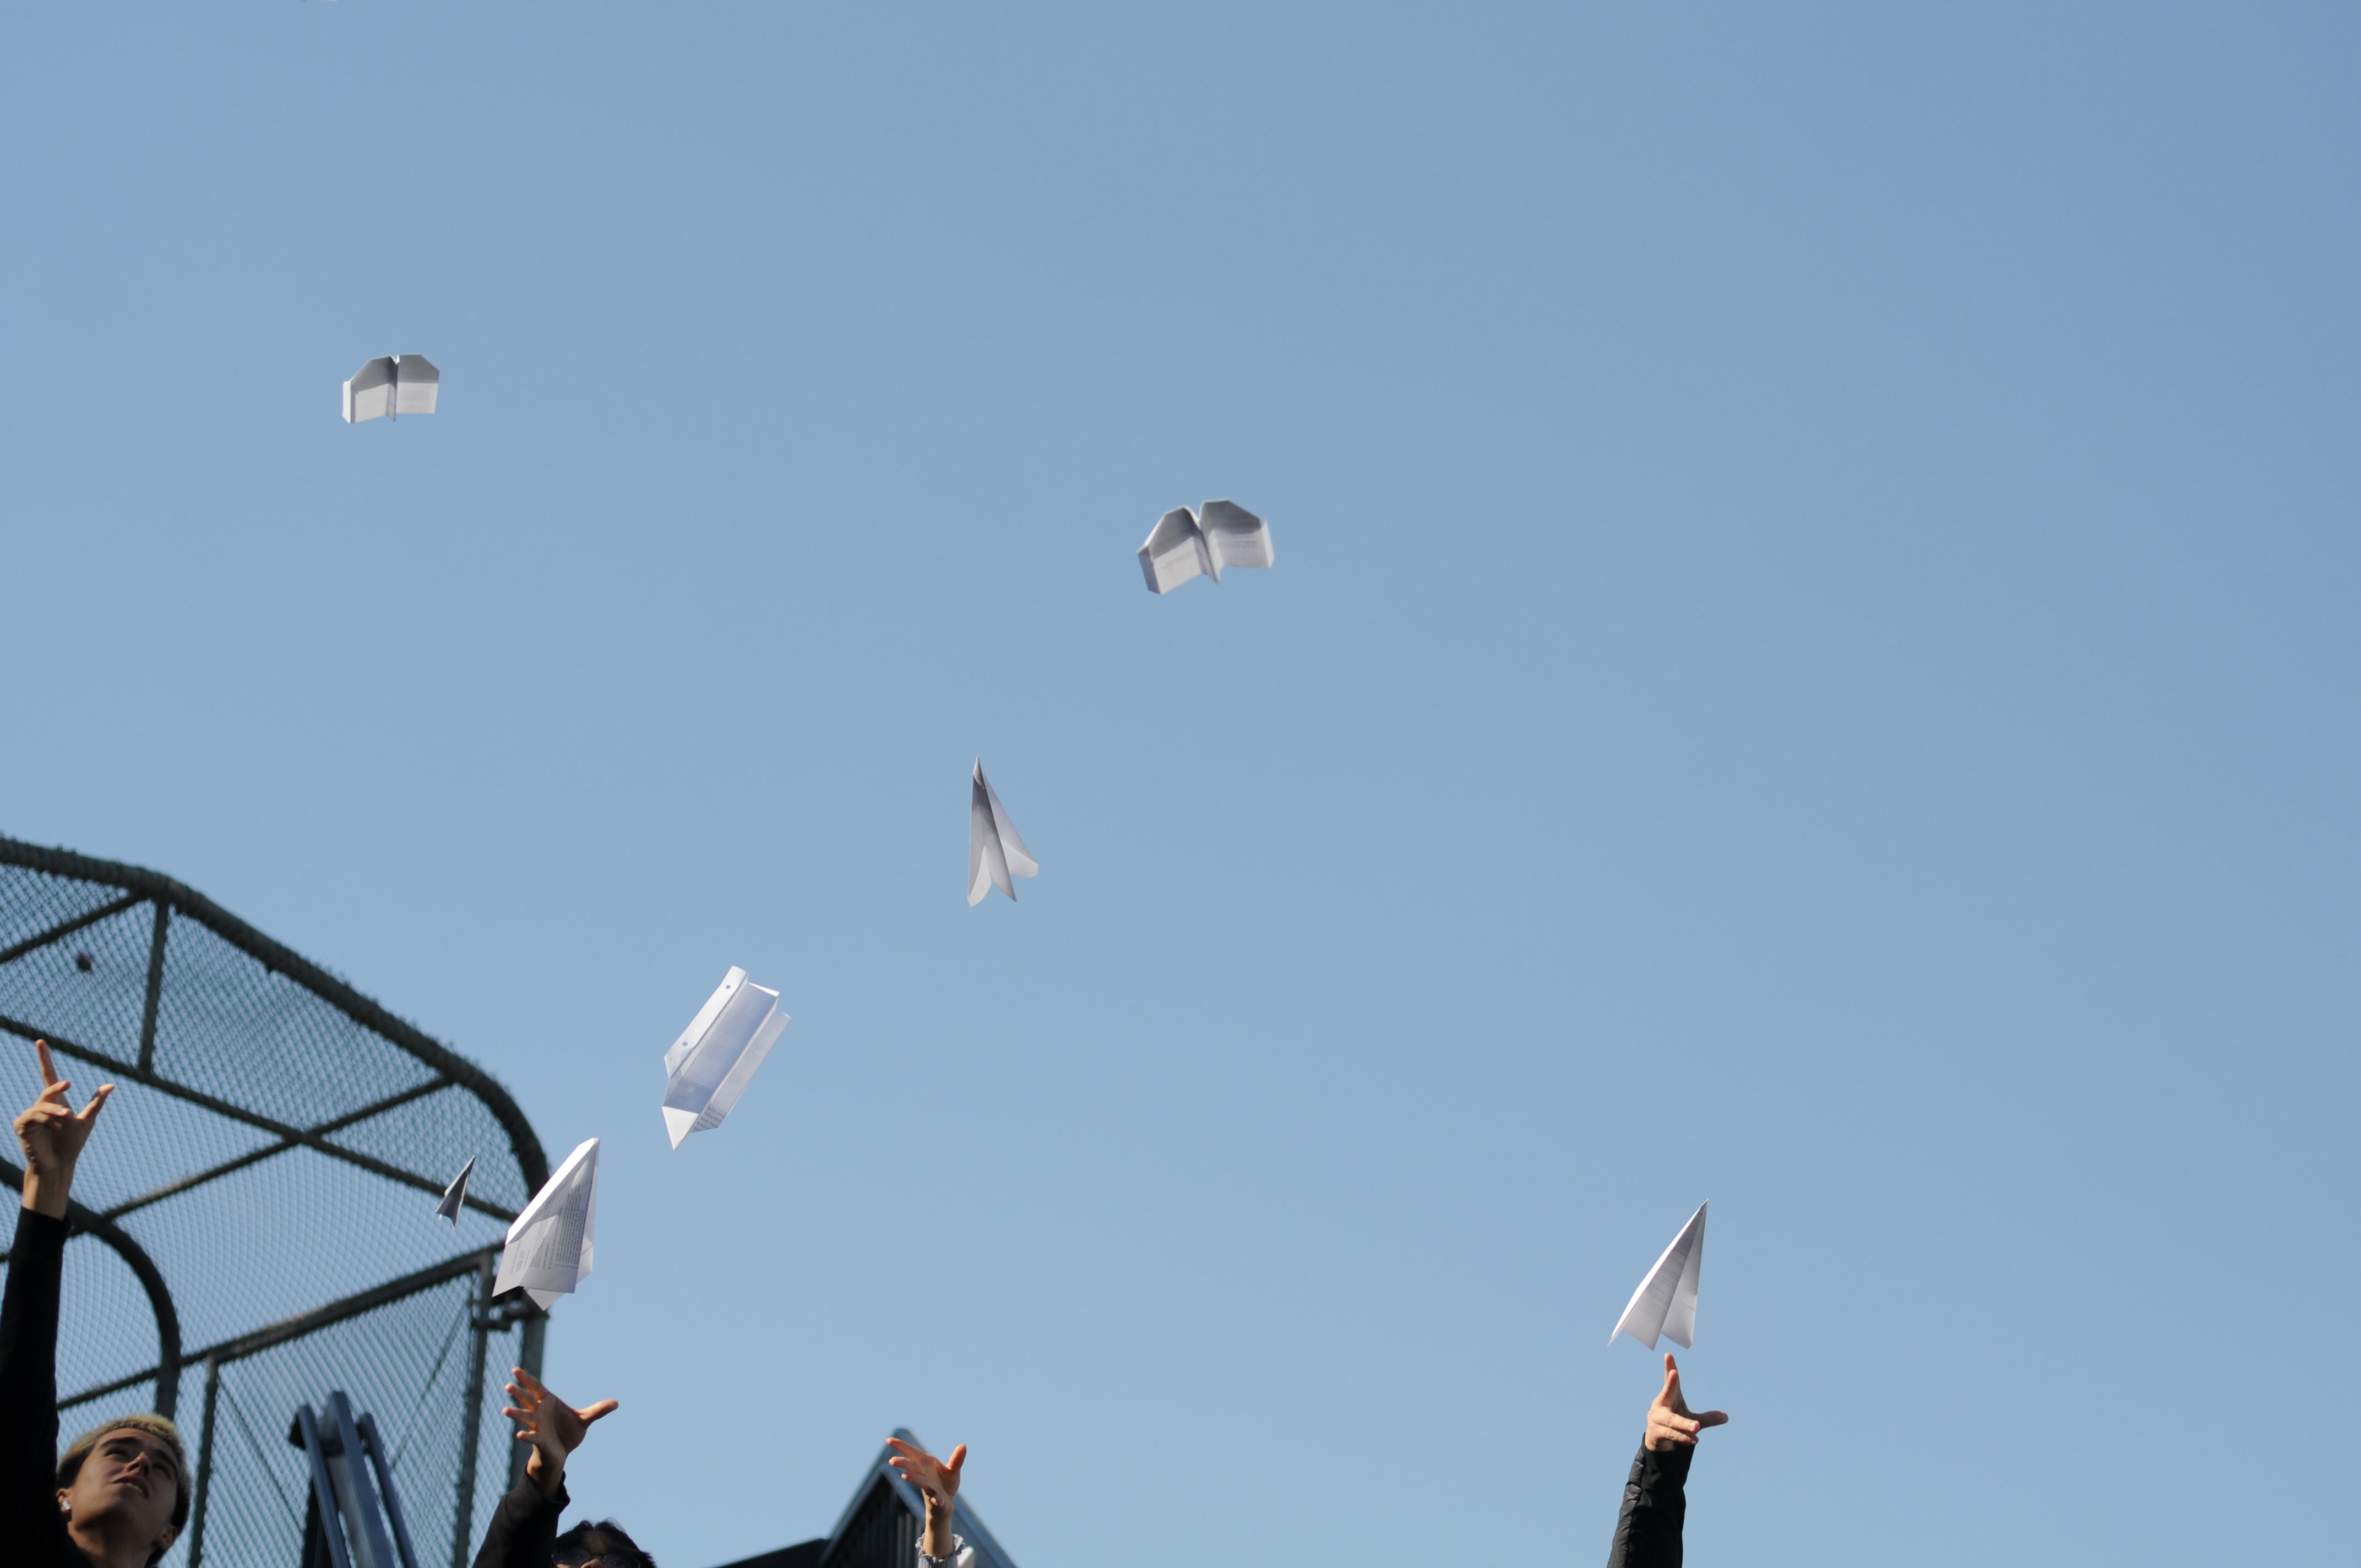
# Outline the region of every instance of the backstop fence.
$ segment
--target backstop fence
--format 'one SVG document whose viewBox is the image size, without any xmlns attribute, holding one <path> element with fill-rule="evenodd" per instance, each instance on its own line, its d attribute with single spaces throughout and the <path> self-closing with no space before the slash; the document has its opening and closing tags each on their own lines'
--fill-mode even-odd
<svg viewBox="0 0 2361 1568">
<path fill-rule="evenodd" d="M 79 1103 L 103 1080 L 118 1086 L 76 1171 L 57 1367 L 64 1436 L 126 1412 L 154 1409 L 181 1423 L 196 1467 L 193 1514 L 166 1568 L 293 1568 L 302 1561 L 311 1461 L 288 1437 L 294 1411 L 339 1389 L 377 1420 L 422 1568 L 461 1567 L 523 1455 L 498 1414 L 508 1367 L 539 1370 L 544 1319 L 519 1292 L 495 1301 L 490 1289 L 505 1226 L 549 1173 L 540 1143 L 510 1095 L 487 1074 L 327 972 L 167 876 L 0 837 L 0 1114 L 13 1114 L 38 1092 L 30 1040 L 47 1038 Z M 467 1158 L 477 1161 L 456 1231 L 434 1214 L 437 1197 Z M 16 1186 L 22 1172 L 0 1159 L 0 1177 Z"/>
</svg>

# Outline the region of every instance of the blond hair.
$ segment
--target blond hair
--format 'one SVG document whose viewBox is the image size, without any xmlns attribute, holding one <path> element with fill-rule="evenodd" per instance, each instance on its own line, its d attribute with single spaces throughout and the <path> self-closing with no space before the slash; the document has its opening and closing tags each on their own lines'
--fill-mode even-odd
<svg viewBox="0 0 2361 1568">
<path fill-rule="evenodd" d="M 152 1413 L 135 1413 L 117 1417 L 92 1429 L 74 1440 L 59 1460 L 56 1481 L 60 1490 L 71 1486 L 87 1457 L 106 1435 L 127 1428 L 162 1439 L 170 1448 L 177 1466 L 175 1500 L 170 1519 L 176 1532 L 187 1523 L 192 1505 L 191 1480 L 185 1447 L 176 1426 L 170 1419 Z M 159 1548 L 149 1559 L 149 1568 L 161 1560 L 164 1550 Z"/>
</svg>

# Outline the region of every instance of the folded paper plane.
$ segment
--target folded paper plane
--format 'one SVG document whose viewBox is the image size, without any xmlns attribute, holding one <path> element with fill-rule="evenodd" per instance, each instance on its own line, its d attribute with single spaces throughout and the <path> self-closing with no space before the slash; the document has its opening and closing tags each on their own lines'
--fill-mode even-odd
<svg viewBox="0 0 2361 1568">
<path fill-rule="evenodd" d="M 383 416 L 398 417 L 404 414 L 432 414 L 435 410 L 440 371 L 421 355 L 401 355 L 368 360 L 343 387 L 343 417 L 348 424 Z"/>
<path fill-rule="evenodd" d="M 547 1310 L 560 1295 L 570 1293 L 592 1272 L 597 1201 L 598 1140 L 594 1137 L 577 1146 L 511 1225 L 495 1283 L 495 1294 L 521 1287 L 538 1306 Z"/>
<path fill-rule="evenodd" d="M 1653 1350 L 1661 1333 L 1686 1350 L 1693 1344 L 1707 1205 L 1700 1205 L 1642 1282 L 1610 1335 L 1610 1345 L 1617 1335 L 1628 1332 Z"/>
<path fill-rule="evenodd" d="M 446 1189 L 438 1205 L 437 1213 L 450 1222 L 455 1228 L 466 1197 L 467 1186 L 475 1160 L 471 1156 L 454 1180 Z"/>
<path fill-rule="evenodd" d="M 719 1127 L 791 1018 L 776 1008 L 778 992 L 751 983 L 744 969 L 733 967 L 663 1058 L 668 1080 L 662 1110 L 673 1148 L 677 1149 L 689 1133 Z"/>
<path fill-rule="evenodd" d="M 1274 562 L 1270 532 L 1265 521 L 1226 500 L 1209 500 L 1195 514 L 1184 507 L 1165 513 L 1137 554 L 1148 588 L 1159 595 L 1202 574 L 1219 583 L 1224 566 L 1268 568 Z"/>
<path fill-rule="evenodd" d="M 987 779 L 978 759 L 972 778 L 970 881 L 968 899 L 971 907 L 981 902 L 994 884 L 1015 901 L 1012 874 L 1027 877 L 1037 876 L 1038 868 Z"/>
</svg>

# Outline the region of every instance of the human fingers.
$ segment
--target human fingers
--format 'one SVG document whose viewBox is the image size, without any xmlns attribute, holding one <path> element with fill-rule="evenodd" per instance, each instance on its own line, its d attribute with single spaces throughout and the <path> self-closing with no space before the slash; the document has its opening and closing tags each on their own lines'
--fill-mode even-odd
<svg viewBox="0 0 2361 1568">
<path fill-rule="evenodd" d="M 529 1388 L 534 1397 L 539 1398 L 546 1397 L 548 1393 L 546 1386 L 533 1374 L 521 1367 L 513 1369 L 513 1376 Z"/>
<path fill-rule="evenodd" d="M 115 1090 L 115 1086 L 110 1083 L 101 1085 L 93 1094 L 89 1102 L 79 1113 L 75 1113 L 73 1119 L 86 1129 L 93 1123 L 100 1110 Z"/>
<path fill-rule="evenodd" d="M 1727 1413 L 1719 1409 L 1699 1414 L 1696 1419 L 1698 1428 L 1717 1426 L 1726 1424 L 1730 1419 Z"/>
<path fill-rule="evenodd" d="M 587 1426 L 619 1409 L 619 1401 L 610 1398 L 596 1402 L 593 1406 L 574 1410 L 575 1416 Z"/>
<path fill-rule="evenodd" d="M 968 1451 L 964 1443 L 956 1445 L 943 1466 L 955 1479 L 963 1465 Z"/>
<path fill-rule="evenodd" d="M 900 1438 L 889 1437 L 886 1445 L 896 1451 L 898 1454 L 908 1456 L 923 1456 L 923 1451 Z"/>
<path fill-rule="evenodd" d="M 45 1039 L 37 1039 L 36 1044 L 38 1061 L 45 1091 L 62 1082 L 55 1069 L 53 1058 Z"/>
</svg>

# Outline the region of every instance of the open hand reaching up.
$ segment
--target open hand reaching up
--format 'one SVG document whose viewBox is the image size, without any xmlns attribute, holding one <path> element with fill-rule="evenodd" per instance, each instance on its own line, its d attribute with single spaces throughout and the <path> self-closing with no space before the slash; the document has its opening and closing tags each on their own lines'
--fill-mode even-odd
<svg viewBox="0 0 2361 1568">
<path fill-rule="evenodd" d="M 511 1369 L 514 1380 L 504 1387 L 516 1404 L 502 1410 L 502 1415 L 518 1422 L 517 1440 L 533 1445 L 526 1469 L 544 1497 L 555 1495 L 567 1456 L 586 1440 L 589 1426 L 619 1408 L 619 1401 L 609 1398 L 580 1409 L 569 1407 L 537 1378 L 521 1367 Z"/>
<path fill-rule="evenodd" d="M 953 1506 L 967 1453 L 964 1443 L 954 1448 L 948 1460 L 939 1460 L 912 1443 L 897 1438 L 888 1438 L 888 1446 L 896 1452 L 887 1463 L 925 1496 L 926 1521 L 920 1550 L 924 1555 L 940 1558 L 953 1555 L 952 1532 Z"/>
<path fill-rule="evenodd" d="M 1664 1385 L 1649 1408 L 1643 1437 L 1643 1447 L 1655 1451 L 1667 1451 L 1677 1445 L 1695 1445 L 1697 1433 L 1704 1429 L 1727 1423 L 1728 1414 L 1718 1409 L 1699 1414 L 1690 1411 L 1683 1396 L 1679 1372 L 1674 1356 L 1669 1353 L 1664 1355 Z"/>
<path fill-rule="evenodd" d="M 26 1161 L 21 1206 L 56 1218 L 64 1219 L 75 1166 L 92 1133 L 98 1113 L 115 1088 L 111 1083 L 98 1088 L 80 1113 L 72 1111 L 69 1098 L 70 1083 L 59 1075 L 46 1041 L 35 1041 L 43 1090 L 34 1103 L 14 1119 L 13 1125 Z"/>
</svg>

